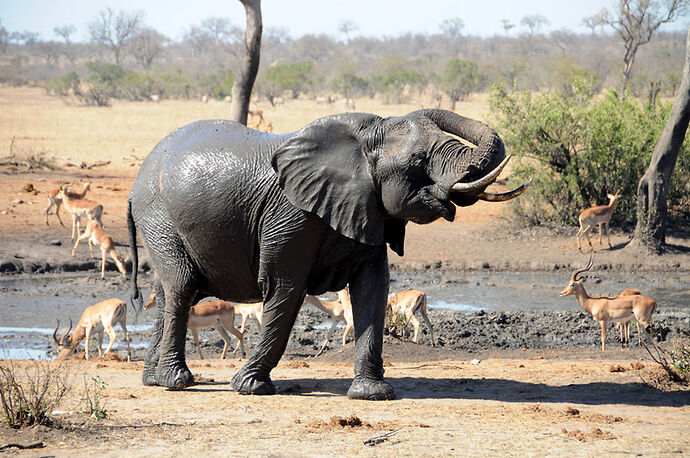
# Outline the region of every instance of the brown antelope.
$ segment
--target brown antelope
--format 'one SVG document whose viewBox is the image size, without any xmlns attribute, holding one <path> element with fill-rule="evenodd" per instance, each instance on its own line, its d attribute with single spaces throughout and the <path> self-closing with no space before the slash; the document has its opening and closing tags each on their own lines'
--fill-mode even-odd
<svg viewBox="0 0 690 458">
<path fill-rule="evenodd" d="M 90 220 L 96 220 L 103 227 L 102 219 L 103 206 L 97 202 L 85 199 L 76 199 L 71 197 L 69 193 L 63 189 L 58 192 L 57 197 L 61 199 L 64 206 L 67 211 L 72 217 L 72 241 L 80 234 L 80 221 L 81 217 L 85 217 Z"/>
<path fill-rule="evenodd" d="M 640 341 L 641 337 L 639 322 L 646 327 L 652 325 L 652 315 L 656 312 L 657 304 L 655 300 L 640 294 L 626 294 L 614 298 L 604 297 L 593 298 L 588 295 L 583 285 L 584 279 L 578 279 L 578 275 L 591 269 L 593 265 L 593 254 L 588 264 L 585 268 L 574 272 L 568 285 L 559 295 L 562 296 L 575 295 L 581 308 L 601 324 L 601 347 L 604 352 L 608 322 L 628 322 L 634 316 L 637 325 Z"/>
<path fill-rule="evenodd" d="M 71 183 L 64 184 L 57 188 L 53 189 L 48 192 L 49 205 L 44 212 L 46 216 L 46 225 L 49 226 L 48 217 L 51 212 L 52 207 L 55 206 L 55 213 L 61 225 L 64 227 L 64 225 L 59 214 L 60 207 L 62 204 L 62 199 L 57 197 L 58 193 L 63 189 L 71 198 L 78 199 L 83 199 L 90 188 L 90 182 L 84 182 L 82 192 L 71 191 Z"/>
<path fill-rule="evenodd" d="M 242 315 L 241 326 L 239 332 L 244 335 L 247 319 L 253 315 L 256 320 L 258 325 L 258 329 L 260 332 L 263 324 L 263 302 L 259 302 L 255 303 L 239 303 L 234 305 L 235 315 Z M 233 352 L 234 355 L 239 347 L 239 341 Z"/>
<path fill-rule="evenodd" d="M 599 226 L 599 245 L 602 246 L 602 233 L 605 227 L 606 230 L 609 248 L 611 247 L 609 228 L 609 224 L 614 211 L 617 205 L 620 195 L 618 192 L 615 194 L 607 194 L 609 200 L 609 204 L 589 208 L 581 212 L 578 218 L 580 226 L 576 235 L 579 250 L 581 250 L 581 237 L 586 237 L 592 251 L 593 249 L 589 236 L 589 232 L 596 226 Z"/>
<path fill-rule="evenodd" d="M 92 331 L 98 334 L 98 352 L 100 357 L 109 352 L 117 337 L 114 328 L 116 324 L 120 325 L 125 333 L 128 350 L 128 360 L 131 360 L 131 352 L 129 335 L 126 326 L 126 302 L 116 298 L 111 298 L 100 302 L 85 309 L 72 335 L 67 337 L 73 325 L 70 319 L 70 328 L 61 338 L 57 338 L 59 322 L 53 334 L 59 352 L 58 359 L 65 359 L 76 349 L 81 341 L 85 339 L 85 359 L 89 360 L 89 343 Z M 104 330 L 109 336 L 110 340 L 104 354 L 102 350 L 103 335 Z"/>
<path fill-rule="evenodd" d="M 240 332 L 234 327 L 235 315 L 235 307 L 228 303 L 223 301 L 210 301 L 201 303 L 191 307 L 188 320 L 188 327 L 192 332 L 200 359 L 204 359 L 199 343 L 197 330 L 216 325 L 215 329 L 224 341 L 224 347 L 222 352 L 221 359 L 225 359 L 227 349 L 231 342 L 231 340 L 226 331 L 230 332 L 239 340 L 235 352 L 240 348 L 242 356 L 246 355 L 243 343 L 243 337 L 244 327 Z M 146 310 L 155 304 L 155 290 L 150 296 L 149 300 L 143 305 Z"/>
<path fill-rule="evenodd" d="M 615 326 L 619 328 L 620 333 L 621 347 L 629 346 L 630 320 L 626 321 L 617 322 Z M 621 292 L 619 296 L 641 295 L 640 290 L 630 288 Z M 638 327 L 638 334 L 639 332 L 639 325 Z"/>
<path fill-rule="evenodd" d="M 427 313 L 427 299 L 425 293 L 414 289 L 410 289 L 393 295 L 388 299 L 387 306 L 387 311 L 394 316 L 398 314 L 404 315 L 405 321 L 405 326 L 411 322 L 414 328 L 414 333 L 413 342 L 418 344 L 418 339 L 420 323 L 416 316 L 418 313 L 424 321 L 430 332 L 432 346 L 436 346 L 433 333 L 433 329 Z"/>
<path fill-rule="evenodd" d="M 241 350 L 242 358 L 246 355 L 243 342 L 243 333 L 239 331 L 234 327 L 235 315 L 235 309 L 232 304 L 222 301 L 210 301 L 196 304 L 190 308 L 188 323 L 188 328 L 192 332 L 200 359 L 204 359 L 201 350 L 198 338 L 197 330 L 213 326 L 224 341 L 224 345 L 221 357 L 221 359 L 225 359 L 227 349 L 230 345 L 231 341 L 226 331 L 234 335 L 238 340 L 238 346 Z"/>
<path fill-rule="evenodd" d="M 324 351 L 333 335 L 338 322 L 346 322 L 346 327 L 342 339 L 342 345 L 346 345 L 347 337 L 353 328 L 354 323 L 353 319 L 352 306 L 349 295 L 346 288 L 338 292 L 338 299 L 335 301 L 323 301 L 314 296 L 308 295 L 305 298 L 305 303 L 308 303 L 331 316 L 332 324 L 325 340 L 316 356 L 318 356 Z"/>
<path fill-rule="evenodd" d="M 110 254 L 122 276 L 126 277 L 126 270 L 115 249 L 112 239 L 103 229 L 97 220 L 89 220 L 83 233 L 77 239 L 72 252 L 72 256 L 75 256 L 76 249 L 81 241 L 87 239 L 91 256 L 94 257 L 93 246 L 99 246 L 101 251 L 101 278 L 105 278 L 106 253 Z"/>
</svg>

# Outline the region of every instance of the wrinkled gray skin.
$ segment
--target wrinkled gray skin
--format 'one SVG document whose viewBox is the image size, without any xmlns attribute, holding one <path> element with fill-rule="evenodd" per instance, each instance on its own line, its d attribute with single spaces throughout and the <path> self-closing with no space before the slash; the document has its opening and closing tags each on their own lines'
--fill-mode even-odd
<svg viewBox="0 0 690 458">
<path fill-rule="evenodd" d="M 130 192 L 128 212 L 132 258 L 137 266 L 136 231 L 140 233 L 155 268 L 158 317 L 143 374 L 143 383 L 181 389 L 194 382 L 185 360 L 186 325 L 190 306 L 210 295 L 230 302 L 265 302 L 263 330 L 254 354 L 232 380 L 233 388 L 244 394 L 272 394 L 276 392 L 269 375 L 281 358 L 305 294 L 319 295 L 349 286 L 353 308 L 355 335 L 354 380 L 347 394 L 350 398 L 379 400 L 395 398 L 393 388 L 383 379 L 382 336 L 389 279 L 386 244 L 402 256 L 406 221 L 424 224 L 442 218 L 453 221 L 456 205 L 470 205 L 478 200 L 472 195 L 451 194 L 452 184 L 480 179 L 506 156 L 501 139 L 487 126 L 447 111 L 426 110 L 391 119 L 357 112 L 318 119 L 297 132 L 283 135 L 260 133 L 233 122 L 218 120 L 196 122 L 176 130 L 160 142 L 147 157 Z M 478 145 L 472 149 L 444 132 L 453 133 Z M 142 303 L 133 273 L 133 304 Z"/>
</svg>

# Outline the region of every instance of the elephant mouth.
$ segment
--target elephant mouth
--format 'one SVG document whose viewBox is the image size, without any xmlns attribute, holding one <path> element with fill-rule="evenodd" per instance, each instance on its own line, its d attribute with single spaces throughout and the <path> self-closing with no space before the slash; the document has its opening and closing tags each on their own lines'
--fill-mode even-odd
<svg viewBox="0 0 690 458">
<path fill-rule="evenodd" d="M 522 194 L 529 186 L 533 180 L 531 178 L 520 186 L 510 191 L 503 193 L 495 193 L 485 191 L 486 187 L 495 182 L 499 175 L 510 159 L 512 155 L 507 155 L 503 161 L 495 168 L 486 175 L 474 181 L 467 183 L 456 182 L 450 190 L 452 199 L 459 202 L 466 200 L 480 200 L 494 202 L 504 202 L 515 198 Z"/>
</svg>

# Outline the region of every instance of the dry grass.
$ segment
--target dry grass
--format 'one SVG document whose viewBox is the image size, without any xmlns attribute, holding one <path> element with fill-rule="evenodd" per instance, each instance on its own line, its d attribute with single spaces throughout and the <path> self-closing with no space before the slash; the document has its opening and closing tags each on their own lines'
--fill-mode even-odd
<svg viewBox="0 0 690 458">
<path fill-rule="evenodd" d="M 113 160 L 111 167 L 129 169 L 129 163 L 120 159 L 133 154 L 139 157 L 145 156 L 162 138 L 175 128 L 197 120 L 227 118 L 229 111 L 228 102 L 212 101 L 204 105 L 197 100 L 163 100 L 159 103 L 115 101 L 111 107 L 88 107 L 77 104 L 75 100 L 46 96 L 42 89 L 22 87 L 18 88 L 0 87 L 0 157 L 9 154 L 8 148 L 14 136 L 15 146 L 27 151 L 44 151 L 56 156 L 69 157 L 72 162 L 92 162 L 104 160 Z M 255 104 L 250 108 L 263 110 L 266 121 L 272 123 L 274 133 L 291 132 L 320 117 L 346 111 L 339 101 L 332 105 L 317 105 L 313 100 L 288 100 L 283 106 L 271 107 L 266 101 Z M 378 100 L 356 99 L 356 107 L 358 111 L 375 113 L 384 116 L 401 115 L 422 108 L 424 104 L 420 102 L 396 105 L 385 105 Z M 482 93 L 469 101 L 458 103 L 455 111 L 469 117 L 484 119 L 488 110 L 487 98 Z"/>
</svg>

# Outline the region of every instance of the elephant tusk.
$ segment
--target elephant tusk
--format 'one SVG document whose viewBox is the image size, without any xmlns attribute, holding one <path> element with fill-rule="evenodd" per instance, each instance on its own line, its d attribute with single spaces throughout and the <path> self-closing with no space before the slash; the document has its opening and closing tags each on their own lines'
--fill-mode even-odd
<svg viewBox="0 0 690 458">
<path fill-rule="evenodd" d="M 486 201 L 499 202 L 507 201 L 517 197 L 523 193 L 529 186 L 533 180 L 531 177 L 530 179 L 519 187 L 511 191 L 504 193 L 499 193 L 481 192 L 476 196 L 478 199 Z"/>
<path fill-rule="evenodd" d="M 499 165 L 488 174 L 478 180 L 468 183 L 455 183 L 451 189 L 451 192 L 462 193 L 468 193 L 487 186 L 495 181 L 498 176 L 509 160 L 511 156 L 509 154 Z"/>
</svg>

